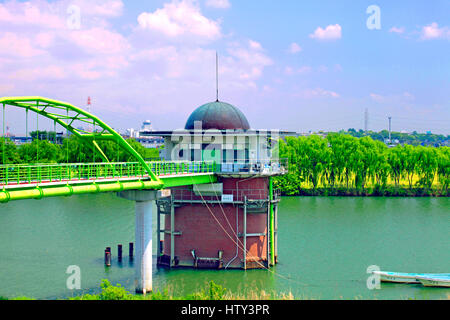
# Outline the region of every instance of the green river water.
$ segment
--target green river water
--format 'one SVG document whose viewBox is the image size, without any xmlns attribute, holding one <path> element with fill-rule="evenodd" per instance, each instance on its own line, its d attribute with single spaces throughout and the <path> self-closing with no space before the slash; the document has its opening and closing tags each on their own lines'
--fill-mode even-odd
<svg viewBox="0 0 450 320">
<path fill-rule="evenodd" d="M 153 285 L 155 290 L 167 287 L 179 294 L 189 293 L 196 289 L 204 287 L 211 279 L 236 293 L 254 289 L 263 289 L 267 292 L 292 292 L 295 298 L 326 299 L 449 299 L 450 288 L 425 288 L 419 285 L 382 284 L 380 290 L 368 290 L 366 283 L 368 266 L 377 265 L 383 270 L 406 272 L 450 272 L 450 198 L 370 198 L 336 197 L 283 197 L 279 208 L 278 235 L 279 264 L 271 270 L 228 271 L 169 270 L 153 268 Z M 101 279 L 107 278 L 114 284 L 119 283 L 131 291 L 134 287 L 134 270 L 128 259 L 128 243 L 134 241 L 134 203 L 117 197 L 113 194 L 101 194 L 14 202 L 0 205 L 0 296 L 9 297 L 25 296 L 40 299 L 58 299 L 86 293 L 98 293 Z M 66 268 L 71 265 L 78 265 L 81 271 L 81 290 L 70 291 L 66 286 Z M 108 246 L 112 247 L 113 259 L 111 268 L 105 268 L 103 262 L 104 249 Z M 117 263 L 117 246 L 120 242 L 124 247 L 124 258 L 122 264 Z"/>
</svg>

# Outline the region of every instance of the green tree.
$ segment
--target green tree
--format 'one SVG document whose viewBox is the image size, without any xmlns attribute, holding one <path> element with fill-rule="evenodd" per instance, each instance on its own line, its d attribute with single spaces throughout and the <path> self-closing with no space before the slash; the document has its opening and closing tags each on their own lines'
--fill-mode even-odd
<svg viewBox="0 0 450 320">
<path fill-rule="evenodd" d="M 2 164 L 12 164 L 21 163 L 22 161 L 20 155 L 16 146 L 10 139 L 1 137 L 3 138 L 0 138 L 0 160 Z"/>
<path fill-rule="evenodd" d="M 61 154 L 61 150 L 59 146 L 52 143 L 46 140 L 34 140 L 32 143 L 21 145 L 18 151 L 20 156 L 21 161 L 17 163 L 56 163 L 60 162 Z"/>
</svg>

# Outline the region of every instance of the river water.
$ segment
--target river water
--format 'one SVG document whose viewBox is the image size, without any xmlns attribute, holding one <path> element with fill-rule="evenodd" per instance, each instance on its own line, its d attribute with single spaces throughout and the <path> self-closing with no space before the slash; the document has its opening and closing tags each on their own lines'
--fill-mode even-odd
<svg viewBox="0 0 450 320">
<path fill-rule="evenodd" d="M 279 210 L 279 231 L 278 242 L 279 264 L 271 270 L 225 271 L 169 270 L 153 268 L 153 285 L 155 290 L 167 288 L 178 294 L 190 293 L 194 290 L 205 287 L 208 281 L 213 280 L 234 292 L 243 293 L 260 288 L 269 293 L 292 293 L 295 298 L 316 299 L 449 299 L 450 288 L 425 288 L 419 285 L 382 284 L 380 290 L 368 290 L 366 283 L 368 277 L 367 268 L 372 265 L 377 265 L 383 270 L 406 272 L 450 272 L 450 198 L 370 198 L 336 197 L 284 197 L 281 202 Z M 134 290 L 134 269 L 128 258 L 128 243 L 134 241 L 134 203 L 117 197 L 113 194 L 100 194 L 13 202 L 0 205 L 0 296 L 9 297 L 25 296 L 40 299 L 58 299 L 86 293 L 98 293 L 101 280 L 108 279 L 114 284 L 119 283 L 130 291 Z M 69 265 L 78 265 L 81 271 L 81 290 L 70 291 L 65 284 L 69 276 L 66 271 Z M 113 259 L 111 268 L 105 268 L 103 262 L 104 249 L 108 246 L 112 247 Z M 117 260 L 117 244 L 124 244 L 124 259 L 120 265 Z"/>
</svg>

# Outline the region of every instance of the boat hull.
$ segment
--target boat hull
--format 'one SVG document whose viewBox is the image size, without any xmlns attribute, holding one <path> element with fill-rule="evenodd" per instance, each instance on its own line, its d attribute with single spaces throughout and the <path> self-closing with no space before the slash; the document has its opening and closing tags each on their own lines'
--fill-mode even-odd
<svg viewBox="0 0 450 320">
<path fill-rule="evenodd" d="M 379 276 L 381 282 L 403 283 L 418 284 L 423 283 L 418 279 L 421 277 L 425 279 L 437 277 L 450 277 L 450 274 L 437 274 L 415 273 L 400 273 L 396 272 L 378 271 L 373 271 L 372 273 Z"/>
<path fill-rule="evenodd" d="M 418 277 L 418 281 L 424 286 L 429 287 L 449 287 L 450 289 L 450 277 Z"/>
</svg>

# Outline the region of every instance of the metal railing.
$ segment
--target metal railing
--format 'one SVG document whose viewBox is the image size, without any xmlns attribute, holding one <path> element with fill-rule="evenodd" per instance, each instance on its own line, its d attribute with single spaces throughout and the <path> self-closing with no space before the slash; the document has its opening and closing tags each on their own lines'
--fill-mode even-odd
<svg viewBox="0 0 450 320">
<path fill-rule="evenodd" d="M 141 163 L 133 162 L 127 162 L 125 163 L 89 163 L 67 164 L 44 164 L 24 165 L 16 164 L 0 165 L 0 186 L 35 184 L 71 181 L 83 181 L 107 179 L 113 179 L 117 180 L 127 178 L 149 178 L 148 174 Z M 211 173 L 216 172 L 215 163 L 211 161 L 209 162 L 147 162 L 151 169 L 157 176 L 162 176 L 188 174 Z"/>
<path fill-rule="evenodd" d="M 222 202 L 222 195 L 233 195 L 233 202 L 243 202 L 245 197 L 247 197 L 247 200 L 267 200 L 269 195 L 269 190 L 267 189 L 225 189 L 221 192 L 213 193 L 212 195 L 210 191 L 209 194 L 203 194 L 197 190 L 197 194 L 193 189 L 183 188 L 176 188 L 171 191 L 174 197 L 175 201 L 192 202 L 215 201 Z M 281 189 L 273 189 L 273 199 L 276 200 L 281 198 Z"/>
<path fill-rule="evenodd" d="M 0 186 L 18 185 L 35 183 L 36 184 L 71 181 L 83 181 L 107 179 L 113 179 L 117 180 L 127 178 L 149 178 L 148 173 L 142 164 L 137 162 L 112 163 L 102 162 L 103 163 L 49 164 L 35 164 L 31 165 L 15 164 L 0 165 Z M 287 158 L 282 160 L 272 161 L 225 163 L 218 164 L 213 161 L 158 161 L 146 162 L 153 173 L 157 176 L 208 173 L 223 173 L 282 174 L 287 173 Z"/>
<path fill-rule="evenodd" d="M 226 163 L 228 162 L 217 164 L 217 173 L 230 174 L 238 173 L 243 174 L 269 174 L 267 175 L 276 174 L 284 174 L 288 172 L 288 159 L 279 159 L 275 160 L 239 160 L 232 162 Z"/>
</svg>

